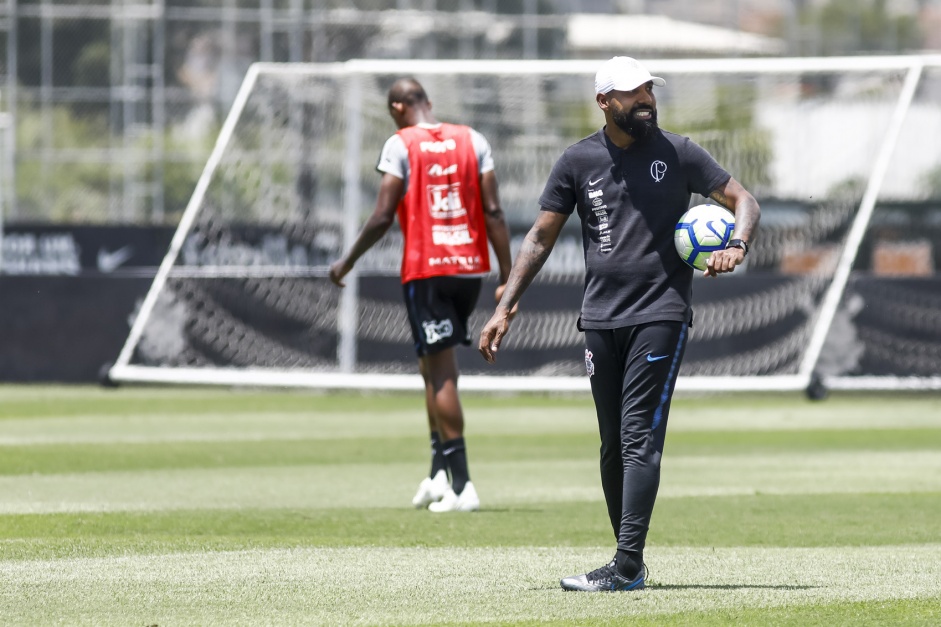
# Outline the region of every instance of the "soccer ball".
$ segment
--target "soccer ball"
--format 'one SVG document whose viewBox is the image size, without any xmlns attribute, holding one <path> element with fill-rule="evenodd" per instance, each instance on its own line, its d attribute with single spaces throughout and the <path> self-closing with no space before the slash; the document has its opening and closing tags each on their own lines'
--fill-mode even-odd
<svg viewBox="0 0 941 627">
<path fill-rule="evenodd" d="M 674 239 L 676 250 L 685 263 L 699 270 L 705 270 L 707 261 L 714 251 L 724 249 L 732 237 L 735 224 L 734 214 L 719 205 L 703 204 L 691 208 L 681 217 L 675 228 Z"/>
</svg>

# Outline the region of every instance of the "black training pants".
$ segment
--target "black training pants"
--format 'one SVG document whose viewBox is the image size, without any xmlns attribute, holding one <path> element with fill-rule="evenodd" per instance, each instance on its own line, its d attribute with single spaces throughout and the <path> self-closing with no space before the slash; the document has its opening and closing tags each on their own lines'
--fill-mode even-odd
<svg viewBox="0 0 941 627">
<path fill-rule="evenodd" d="M 642 553 L 659 485 L 661 459 L 670 404 L 687 339 L 687 324 L 678 322 L 656 322 L 610 330 L 585 330 L 586 360 L 601 436 L 600 461 L 602 484 L 610 519 L 617 541 L 618 549 Z"/>
</svg>

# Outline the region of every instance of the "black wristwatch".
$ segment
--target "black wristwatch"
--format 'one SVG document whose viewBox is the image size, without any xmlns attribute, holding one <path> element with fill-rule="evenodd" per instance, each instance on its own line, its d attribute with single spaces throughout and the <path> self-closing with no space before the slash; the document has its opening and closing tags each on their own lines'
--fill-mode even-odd
<svg viewBox="0 0 941 627">
<path fill-rule="evenodd" d="M 733 239 L 728 242 L 726 249 L 734 247 L 741 248 L 746 256 L 748 252 L 748 245 L 746 241 L 741 239 Z"/>
</svg>

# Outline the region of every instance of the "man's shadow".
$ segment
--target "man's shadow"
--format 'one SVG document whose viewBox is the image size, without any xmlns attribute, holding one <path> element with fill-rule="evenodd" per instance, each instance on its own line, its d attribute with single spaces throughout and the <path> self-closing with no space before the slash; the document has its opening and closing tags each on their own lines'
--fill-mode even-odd
<svg viewBox="0 0 941 627">
<path fill-rule="evenodd" d="M 646 590 L 656 591 L 661 590 L 723 590 L 727 591 L 736 590 L 762 589 L 773 590 L 804 590 L 820 588 L 820 586 L 806 585 L 764 585 L 742 584 L 663 584 L 648 582 L 645 587 Z M 534 588 L 530 590 L 560 590 L 558 585 L 552 586 L 541 586 Z"/>
<path fill-rule="evenodd" d="M 803 590 L 819 588 L 821 586 L 803 585 L 762 585 L 740 584 L 662 584 L 651 582 L 646 584 L 646 589 L 663 590 L 683 590 L 687 589 L 720 590 L 758 589 L 779 590 Z"/>
</svg>

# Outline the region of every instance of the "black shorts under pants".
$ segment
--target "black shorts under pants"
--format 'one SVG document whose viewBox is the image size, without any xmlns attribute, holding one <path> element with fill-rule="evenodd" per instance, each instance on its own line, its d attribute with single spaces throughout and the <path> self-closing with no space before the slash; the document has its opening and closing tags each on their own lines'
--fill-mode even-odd
<svg viewBox="0 0 941 627">
<path fill-rule="evenodd" d="M 482 287 L 482 279 L 478 277 L 464 278 L 453 276 L 443 276 L 411 281 L 403 284 L 404 299 L 417 355 L 422 356 L 436 353 L 459 344 L 469 345 L 471 341 L 468 320 L 476 305 Z"/>
</svg>

